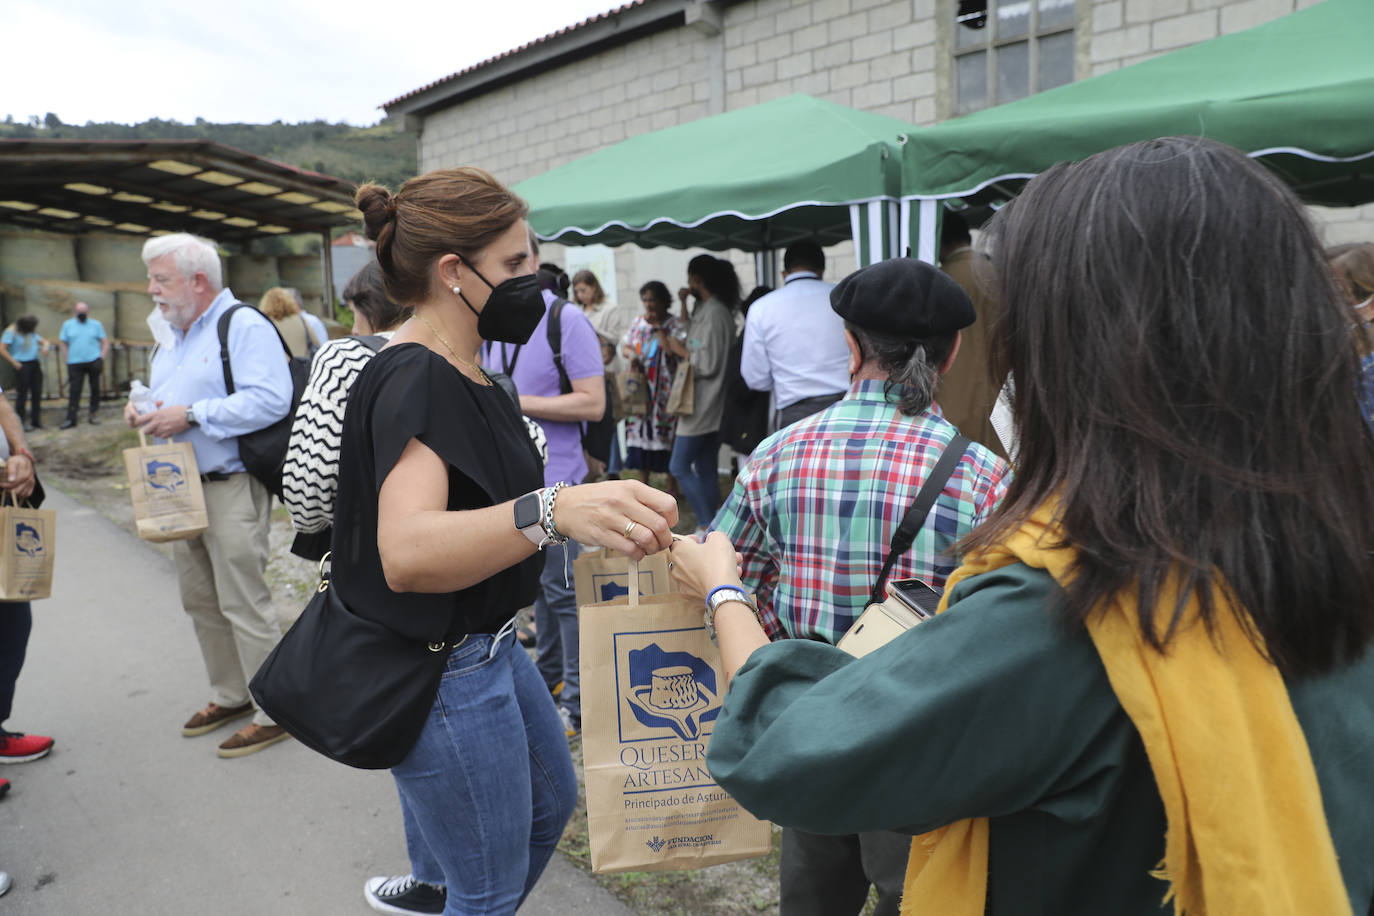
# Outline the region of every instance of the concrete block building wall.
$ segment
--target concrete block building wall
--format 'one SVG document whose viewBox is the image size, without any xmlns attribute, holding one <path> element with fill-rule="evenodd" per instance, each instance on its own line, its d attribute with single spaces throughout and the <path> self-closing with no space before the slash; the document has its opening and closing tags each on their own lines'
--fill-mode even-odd
<svg viewBox="0 0 1374 916">
<path fill-rule="evenodd" d="M 420 170 L 463 164 L 482 165 L 509 182 L 516 182 L 628 137 L 799 92 L 924 125 L 952 115 L 954 0 L 745 0 L 721 6 L 719 32 L 677 26 L 511 82 L 423 117 L 419 147 Z M 1074 0 L 1074 76 L 1078 80 L 1138 62 L 1182 46 L 1255 26 L 1311 5 L 1319 0 Z M 1350 210 L 1314 208 L 1314 217 L 1327 243 L 1374 239 L 1374 206 Z M 660 278 L 675 290 L 683 277 L 672 276 L 674 260 L 660 253 L 648 259 L 658 277 L 641 276 L 632 245 L 616 250 L 616 299 L 633 302 L 642 281 Z M 846 243 L 828 248 L 830 277 L 836 278 L 854 268 L 853 247 Z M 733 253 L 745 290 L 756 282 L 750 257 Z M 566 252 L 550 244 L 544 256 L 562 261 Z M 678 256 L 679 274 L 695 250 Z"/>
</svg>

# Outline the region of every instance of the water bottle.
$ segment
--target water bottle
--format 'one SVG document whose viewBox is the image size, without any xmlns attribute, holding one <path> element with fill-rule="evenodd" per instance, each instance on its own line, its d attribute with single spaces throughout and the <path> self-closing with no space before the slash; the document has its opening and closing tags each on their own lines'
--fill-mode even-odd
<svg viewBox="0 0 1374 916">
<path fill-rule="evenodd" d="M 138 379 L 133 379 L 130 386 L 130 401 L 139 416 L 156 410 L 156 402 L 151 390 Z"/>
</svg>

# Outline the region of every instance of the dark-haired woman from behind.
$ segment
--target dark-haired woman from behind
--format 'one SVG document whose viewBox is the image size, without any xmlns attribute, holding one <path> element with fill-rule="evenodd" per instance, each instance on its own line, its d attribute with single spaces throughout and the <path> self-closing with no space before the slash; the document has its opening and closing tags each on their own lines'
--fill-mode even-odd
<svg viewBox="0 0 1374 916">
<path fill-rule="evenodd" d="M 379 265 L 373 259 L 356 272 L 343 289 L 342 299 L 353 314 L 353 335 L 326 342 L 312 360 L 309 378 L 294 418 L 283 470 L 283 501 L 290 513 L 295 536 L 291 549 L 298 556 L 317 561 L 329 550 L 343 419 L 349 391 L 366 364 L 392 338 L 397 328 L 410 313 L 388 297 Z"/>
<path fill-rule="evenodd" d="M 943 611 L 859 660 L 826 645 L 793 639 L 769 645 L 745 602 L 726 600 L 715 615 L 724 665 L 733 675 L 707 758 L 719 783 L 756 815 L 817 832 L 893 829 L 915 834 L 902 912 L 959 916 L 1057 913 L 1366 914 L 1374 895 L 1374 448 L 1355 398 L 1359 364 L 1348 305 L 1337 291 L 1300 202 L 1265 169 L 1230 147 L 1194 138 L 1170 138 L 1118 148 L 1041 174 L 988 227 L 1003 314 L 994 332 L 995 366 L 1015 378 L 1013 412 L 1020 443 L 1015 477 L 999 510 L 963 544 L 964 564 L 949 578 Z M 738 582 L 731 544 L 716 534 L 704 544 L 677 543 L 674 574 L 688 594 Z"/>
<path fill-rule="evenodd" d="M 680 333 L 667 339 L 667 348 L 678 359 L 689 359 L 693 370 L 693 411 L 679 418 L 670 460 L 670 468 L 696 518 L 697 534 L 704 533 L 720 505 L 718 470 L 719 432 L 725 401 L 726 369 L 730 348 L 737 334 L 733 314 L 740 302 L 740 287 L 737 275 L 729 261 L 705 255 L 692 258 L 688 266 L 688 288 L 697 300 Z"/>
<path fill-rule="evenodd" d="M 345 413 L 332 547 L 333 589 L 352 612 L 450 654 L 425 724 L 408 755 L 392 769 L 400 795 L 411 873 L 397 878 L 373 878 L 364 885 L 368 904 L 385 912 L 513 914 L 546 866 L 576 802 L 577 784 L 561 719 L 542 677 L 515 639 L 513 616 L 536 598 L 542 546 L 574 539 L 639 557 L 668 545 L 677 510 L 673 499 L 633 480 L 544 488 L 541 462 L 515 403 L 476 363 L 483 340 L 525 344 L 546 312 L 530 249 L 525 203 L 488 173 L 472 167 L 434 171 L 407 181 L 395 195 L 376 185 L 363 185 L 356 196 L 390 295 L 413 314 L 358 376 Z"/>
</svg>

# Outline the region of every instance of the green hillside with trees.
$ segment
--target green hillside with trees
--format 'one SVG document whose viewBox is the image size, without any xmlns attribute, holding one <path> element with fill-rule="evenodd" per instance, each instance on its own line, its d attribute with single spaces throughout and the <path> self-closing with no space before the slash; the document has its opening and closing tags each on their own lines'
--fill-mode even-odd
<svg viewBox="0 0 1374 916">
<path fill-rule="evenodd" d="M 415 174 L 417 161 L 415 135 L 401 131 L 385 122 L 364 128 L 318 121 L 290 124 L 277 121 L 269 124 L 213 123 L 198 118 L 192 125 L 173 120 L 154 119 L 131 125 L 114 123 L 64 124 L 58 115 L 50 112 L 43 119 L 34 116 L 21 123 L 9 115 L 0 126 L 0 138 L 34 138 L 91 140 L 209 140 L 295 166 L 318 171 L 353 182 L 375 180 L 394 188 Z"/>
</svg>

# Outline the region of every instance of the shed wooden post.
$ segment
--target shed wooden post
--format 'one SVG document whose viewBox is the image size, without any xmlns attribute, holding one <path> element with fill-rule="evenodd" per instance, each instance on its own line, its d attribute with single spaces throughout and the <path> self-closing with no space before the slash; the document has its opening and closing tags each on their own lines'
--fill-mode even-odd
<svg viewBox="0 0 1374 916">
<path fill-rule="evenodd" d="M 332 256 L 332 241 L 330 231 L 325 229 L 322 233 L 322 264 L 323 274 L 324 308 L 326 313 L 323 317 L 335 320 L 335 293 L 332 274 L 333 263 Z"/>
</svg>

